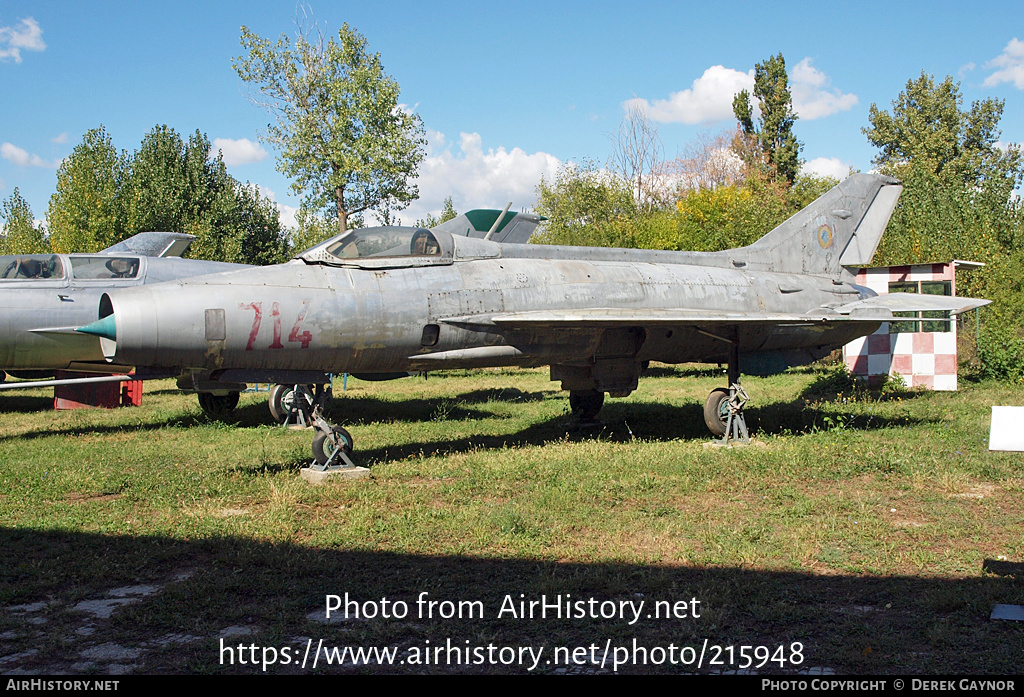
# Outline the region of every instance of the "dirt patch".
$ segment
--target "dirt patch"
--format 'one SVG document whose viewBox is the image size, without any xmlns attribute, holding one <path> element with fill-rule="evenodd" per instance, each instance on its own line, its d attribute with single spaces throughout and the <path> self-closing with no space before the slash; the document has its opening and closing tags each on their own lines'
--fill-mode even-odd
<svg viewBox="0 0 1024 697">
<path fill-rule="evenodd" d="M 112 501 L 121 498 L 123 494 L 117 493 L 112 493 L 90 494 L 82 492 L 69 492 L 64 498 L 65 501 L 75 503 L 98 502 Z"/>
</svg>

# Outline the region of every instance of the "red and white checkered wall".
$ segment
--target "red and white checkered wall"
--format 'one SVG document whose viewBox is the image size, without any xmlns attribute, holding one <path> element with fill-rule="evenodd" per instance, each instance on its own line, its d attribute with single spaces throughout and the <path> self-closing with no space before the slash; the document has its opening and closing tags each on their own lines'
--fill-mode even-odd
<svg viewBox="0 0 1024 697">
<path fill-rule="evenodd" d="M 871 379 L 896 373 L 903 377 L 909 387 L 921 387 L 938 390 L 957 390 L 957 376 L 956 322 L 949 332 L 924 332 L 889 334 L 889 323 L 884 323 L 874 334 L 852 341 L 843 348 L 844 360 L 851 373 Z M 953 263 L 946 263 L 861 269 L 857 276 L 857 283 L 868 287 L 880 294 L 889 293 L 889 283 L 925 281 L 951 281 L 955 296 L 955 268 Z"/>
</svg>

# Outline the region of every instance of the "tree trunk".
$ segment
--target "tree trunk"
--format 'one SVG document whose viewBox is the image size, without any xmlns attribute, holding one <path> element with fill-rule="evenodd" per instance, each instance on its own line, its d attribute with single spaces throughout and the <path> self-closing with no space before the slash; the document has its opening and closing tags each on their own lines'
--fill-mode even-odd
<svg viewBox="0 0 1024 697">
<path fill-rule="evenodd" d="M 345 207 L 344 202 L 344 187 L 335 187 L 336 204 L 338 216 L 339 233 L 344 233 L 347 229 L 348 212 Z"/>
</svg>

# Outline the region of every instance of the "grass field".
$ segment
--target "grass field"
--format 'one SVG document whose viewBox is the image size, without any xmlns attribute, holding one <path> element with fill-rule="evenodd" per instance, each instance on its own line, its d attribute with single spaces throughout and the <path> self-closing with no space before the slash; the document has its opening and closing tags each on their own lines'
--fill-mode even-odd
<svg viewBox="0 0 1024 697">
<path fill-rule="evenodd" d="M 333 417 L 352 431 L 358 463 L 372 467 L 369 479 L 312 486 L 297 476 L 309 460 L 311 433 L 272 426 L 263 394 L 245 394 L 232 422 L 211 421 L 169 381 L 147 383 L 141 408 L 53 412 L 49 391 L 5 392 L 0 473 L 0 671 L 8 673 L 235 673 L 269 672 L 420 673 L 711 673 L 960 674 L 1019 673 L 1024 651 L 1023 623 L 989 620 L 995 603 L 1024 604 L 1024 462 L 1020 454 L 987 451 L 990 406 L 1024 404 L 1024 388 L 988 383 L 963 385 L 959 393 L 838 394 L 829 374 L 810 370 L 745 381 L 754 446 L 710 448 L 701 410 L 707 392 L 725 382 L 719 369 L 656 367 L 630 398 L 606 401 L 601 429 L 572 430 L 565 397 L 543 370 L 455 372 L 381 383 L 337 380 Z M 327 650 L 352 646 L 395 650 L 395 666 L 380 657 L 327 665 Z M 543 600 L 569 606 L 571 617 L 519 617 L 519 603 Z M 325 621 L 326 596 L 346 596 L 359 606 Z M 300 660 L 322 642 L 316 669 Z"/>
</svg>

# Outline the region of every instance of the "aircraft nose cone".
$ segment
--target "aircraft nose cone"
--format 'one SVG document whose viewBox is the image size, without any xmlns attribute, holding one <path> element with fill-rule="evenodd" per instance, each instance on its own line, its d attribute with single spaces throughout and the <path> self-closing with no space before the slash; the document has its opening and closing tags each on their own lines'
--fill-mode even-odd
<svg viewBox="0 0 1024 697">
<path fill-rule="evenodd" d="M 112 341 L 116 341 L 116 332 L 115 319 L 113 315 L 108 316 L 84 326 L 77 328 L 76 331 L 99 336 L 108 339 Z"/>
</svg>

